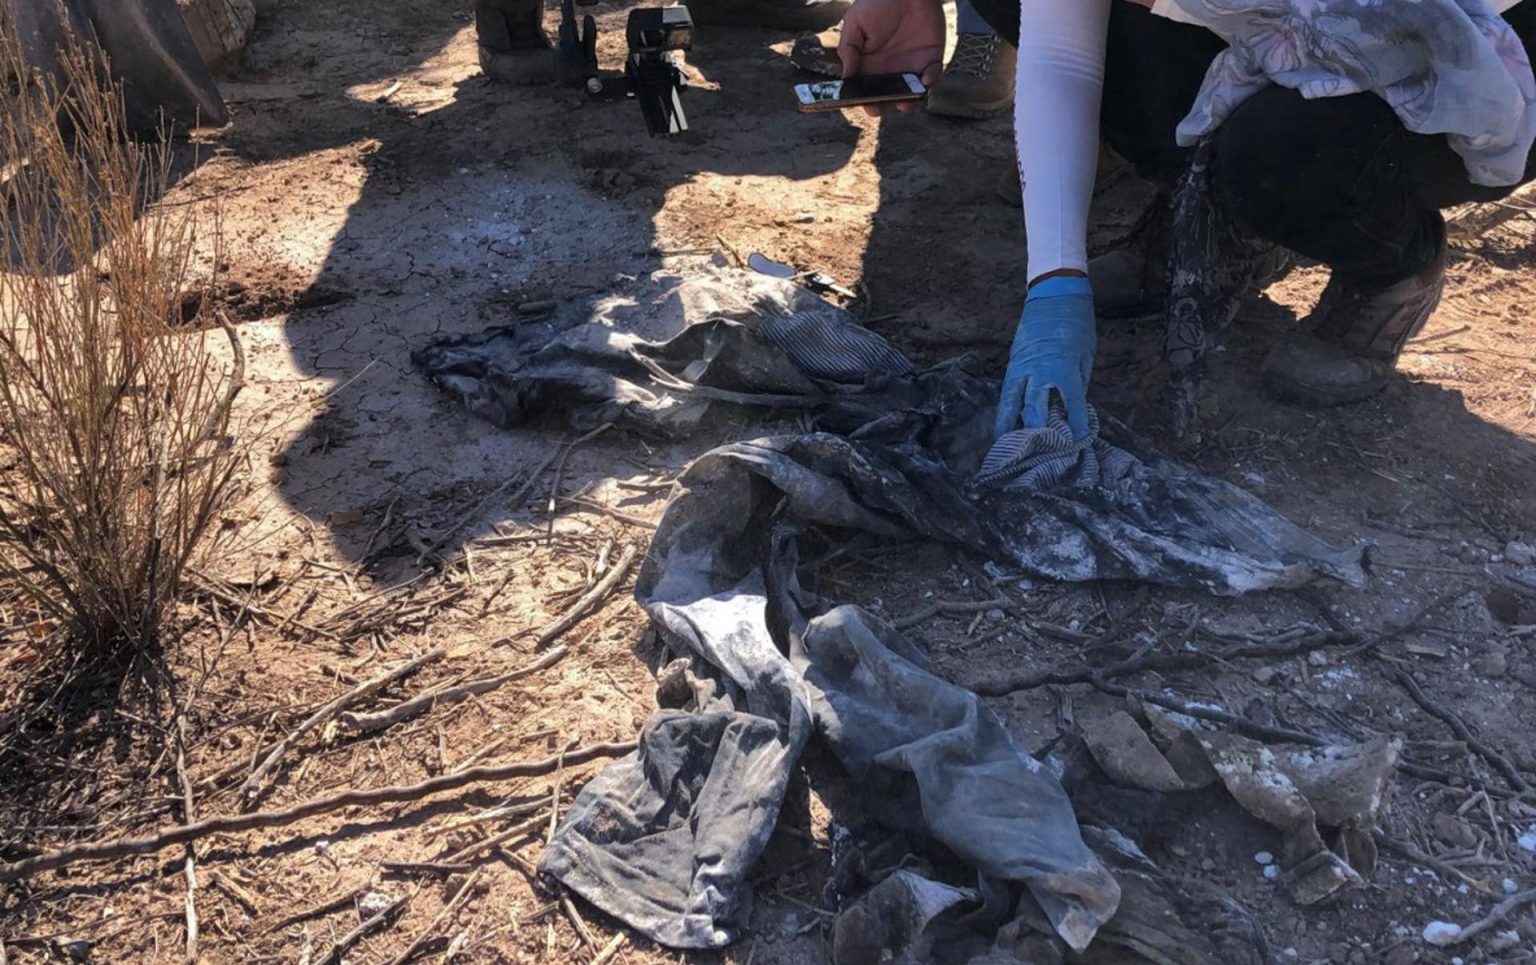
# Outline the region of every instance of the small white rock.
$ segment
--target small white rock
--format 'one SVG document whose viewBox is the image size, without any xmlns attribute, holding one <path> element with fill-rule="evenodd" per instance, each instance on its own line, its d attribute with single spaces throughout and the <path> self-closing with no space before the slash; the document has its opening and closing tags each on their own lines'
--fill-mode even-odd
<svg viewBox="0 0 1536 965">
<path fill-rule="evenodd" d="M 1254 860 L 1261 865 L 1270 865 L 1274 863 L 1275 859 L 1272 853 L 1266 851 L 1262 851 L 1254 854 Z"/>
<path fill-rule="evenodd" d="M 1504 878 L 1501 884 L 1503 891 L 1507 894 L 1513 895 L 1518 892 L 1519 888 L 1518 883 L 1514 880 L 1510 878 Z"/>
<path fill-rule="evenodd" d="M 1266 879 L 1273 881 L 1278 879 L 1281 875 L 1281 871 L 1278 865 L 1271 864 L 1263 867 L 1263 874 Z"/>
<path fill-rule="evenodd" d="M 1536 562 L 1536 547 L 1520 541 L 1510 541 L 1504 548 L 1503 557 L 1511 563 L 1518 566 L 1529 566 Z"/>
<path fill-rule="evenodd" d="M 361 896 L 357 901 L 357 911 L 360 918 L 364 921 L 371 919 L 382 913 L 393 904 L 394 899 L 388 895 L 380 892 L 371 891 Z"/>
<path fill-rule="evenodd" d="M 1518 838 L 1518 845 L 1524 850 L 1528 852 L 1536 853 L 1536 828 L 1532 828 Z"/>
<path fill-rule="evenodd" d="M 1422 934 L 1423 940 L 1430 944 L 1441 947 L 1448 946 L 1460 936 L 1462 929 L 1459 924 L 1436 920 L 1430 922 L 1425 928 Z"/>
</svg>

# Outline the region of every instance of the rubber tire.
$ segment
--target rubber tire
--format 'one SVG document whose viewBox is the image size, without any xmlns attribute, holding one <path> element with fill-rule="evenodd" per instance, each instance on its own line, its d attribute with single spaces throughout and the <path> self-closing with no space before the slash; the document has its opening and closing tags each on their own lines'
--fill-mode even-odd
<svg viewBox="0 0 1536 965">
<path fill-rule="evenodd" d="M 254 0 L 177 0 L 196 47 L 210 71 L 217 75 L 225 75 L 237 69 L 242 60 L 256 20 L 257 12 Z"/>
</svg>

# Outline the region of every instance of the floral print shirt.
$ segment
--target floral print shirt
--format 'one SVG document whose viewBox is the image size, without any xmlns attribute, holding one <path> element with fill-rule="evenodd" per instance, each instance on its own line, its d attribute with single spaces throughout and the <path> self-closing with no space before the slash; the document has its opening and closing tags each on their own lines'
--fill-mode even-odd
<svg viewBox="0 0 1536 965">
<path fill-rule="evenodd" d="M 1179 143 L 1192 146 L 1217 129 L 1243 100 L 1270 84 L 1281 84 L 1311 98 L 1372 92 L 1387 100 L 1410 131 L 1446 135 L 1475 183 L 1496 187 L 1521 182 L 1536 133 L 1536 82 L 1524 44 L 1500 14 L 1519 0 L 1158 0 L 1153 11 L 1170 18 L 1203 25 L 1231 44 L 1212 64 L 1195 105 L 1178 130 Z"/>
</svg>

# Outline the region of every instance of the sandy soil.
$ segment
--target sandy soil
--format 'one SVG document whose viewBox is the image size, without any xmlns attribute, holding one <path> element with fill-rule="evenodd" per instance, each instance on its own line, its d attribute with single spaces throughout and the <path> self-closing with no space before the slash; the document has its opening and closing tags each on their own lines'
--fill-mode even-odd
<svg viewBox="0 0 1536 965">
<path fill-rule="evenodd" d="M 252 360 L 246 406 L 256 492 L 230 523 L 238 536 L 187 610 L 199 629 L 166 655 L 182 687 L 196 687 L 187 764 L 200 818 L 238 810 L 235 786 L 256 754 L 333 696 L 435 647 L 447 654 L 360 708 L 528 664 L 536 631 L 564 611 L 630 543 L 643 547 L 675 472 L 724 434 L 659 448 L 610 433 L 570 449 L 560 431 L 502 431 L 470 418 L 413 372 L 408 354 L 435 337 L 517 320 L 520 306 L 601 291 L 641 271 L 751 252 L 825 272 L 856 290 L 867 322 L 922 362 L 970 351 L 998 364 L 1021 300 L 1022 228 L 993 185 L 1012 162 L 1007 120 L 960 124 L 933 117 L 801 116 L 790 107 L 789 35 L 743 29 L 705 29 L 690 60 L 700 80 L 686 98 L 694 132 L 672 140 L 648 140 L 634 107 L 591 104 L 570 91 L 499 88 L 479 76 L 468 4 L 402 0 L 331 3 L 278 0 L 227 90 L 235 123 L 197 142 L 197 163 L 169 200 L 221 207 L 227 239 L 228 301 Z M 1148 640 L 1177 648 L 1198 625 L 1228 633 L 1270 633 L 1303 621 L 1397 634 L 1377 655 L 1207 669 L 1137 683 L 1333 736 L 1393 733 L 1440 779 L 1401 776 L 1386 832 L 1451 863 L 1461 878 L 1387 851 L 1372 883 L 1325 908 L 1296 909 L 1253 860 L 1275 836 L 1217 795 L 1172 802 L 1146 846 L 1171 872 L 1211 882 L 1252 910 L 1284 962 L 1515 962 L 1536 959 L 1536 923 L 1528 910 L 1473 945 L 1442 952 L 1418 938 L 1430 919 L 1471 923 L 1504 898 L 1504 880 L 1536 886 L 1536 857 L 1517 840 L 1536 826 L 1536 806 L 1406 695 L 1391 675 L 1400 668 L 1536 782 L 1536 569 L 1503 558 L 1509 541 L 1536 542 L 1536 320 L 1536 222 L 1526 215 L 1456 249 L 1447 304 L 1402 361 L 1403 378 L 1377 401 L 1324 414 L 1295 411 L 1265 400 L 1254 373 L 1267 345 L 1310 307 L 1326 276 L 1301 268 L 1245 308 L 1217 362 L 1202 444 L 1186 458 L 1261 495 L 1329 540 L 1378 544 L 1372 585 L 1226 600 L 1139 586 L 1003 587 L 1017 603 L 1009 617 L 939 616 L 913 629 L 951 680 L 977 683 L 1002 670 L 1120 659 Z M 588 961 L 621 931 L 587 907 L 582 927 L 530 873 L 544 838 L 538 830 L 477 862 L 472 894 L 436 921 L 464 878 L 389 872 L 383 862 L 428 862 L 525 818 L 444 830 L 444 824 L 507 801 L 566 800 L 597 764 L 531 780 L 478 786 L 416 802 L 349 809 L 278 829 L 211 836 L 196 844 L 203 959 L 211 962 L 316 961 L 360 921 L 351 894 L 412 897 L 397 923 L 357 943 L 348 961 L 389 962 L 425 933 L 461 940 L 462 961 Z M 467 765 L 544 757 L 570 744 L 630 739 L 653 708 L 657 646 L 623 588 L 562 638 L 570 653 L 549 670 L 368 737 L 325 728 L 298 741 L 259 804 L 272 809 L 349 787 L 409 783 Z M 162 707 L 130 672 L 69 678 L 0 643 L 0 856 L 154 829 L 183 819 Z M 0 937 L 13 961 L 144 961 L 184 958 L 182 852 L 48 873 L 0 892 Z M 760 874 L 753 937 L 722 953 L 681 955 L 684 961 L 786 963 L 826 960 L 827 813 L 815 800 L 786 822 Z M 910 613 L 919 599 L 986 598 L 971 560 L 937 549 L 852 561 L 833 574 L 849 599 Z M 1155 320 L 1109 327 L 1096 380 L 1105 406 L 1159 439 Z M 1079 719 L 1112 710 L 1110 698 L 1079 687 L 1016 693 L 993 704 L 1031 751 L 1055 736 L 1065 701 Z M 600 4 L 605 65 L 621 60 L 624 7 Z M 612 961 L 678 962 L 680 956 L 631 935 Z M 1095 243 L 1107 247 L 1125 234 L 1125 204 L 1102 206 Z M 334 910 L 294 917 L 340 895 Z"/>
</svg>

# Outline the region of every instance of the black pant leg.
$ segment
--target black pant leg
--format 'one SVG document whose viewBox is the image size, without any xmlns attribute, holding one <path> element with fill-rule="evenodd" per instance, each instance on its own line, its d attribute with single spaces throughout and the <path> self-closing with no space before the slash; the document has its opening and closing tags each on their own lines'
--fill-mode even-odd
<svg viewBox="0 0 1536 965">
<path fill-rule="evenodd" d="M 1156 16 L 1144 7 L 1128 2 L 1113 3 L 1108 36 L 1104 97 L 1101 112 L 1101 133 L 1105 144 L 1131 164 L 1143 178 L 1170 188 L 1184 170 L 1191 152 L 1175 143 L 1176 128 L 1193 106 L 1211 63 L 1225 47 L 1225 42 L 1205 28 Z"/>
<path fill-rule="evenodd" d="M 1384 279 L 1404 278 L 1429 262 L 1443 237 L 1442 209 L 1468 202 L 1496 200 L 1509 194 L 1514 186 L 1492 188 L 1471 183 L 1463 161 L 1443 136 L 1409 132 L 1386 102 L 1373 94 L 1307 100 L 1289 89 L 1270 87 L 1240 104 L 1217 133 L 1215 183 L 1221 202 L 1234 219 L 1249 232 L 1349 273 Z M 1536 0 L 1527 0 L 1510 11 L 1509 18 L 1530 50 L 1536 40 Z M 1536 179 L 1536 159 L 1527 164 L 1526 180 Z"/>
</svg>

